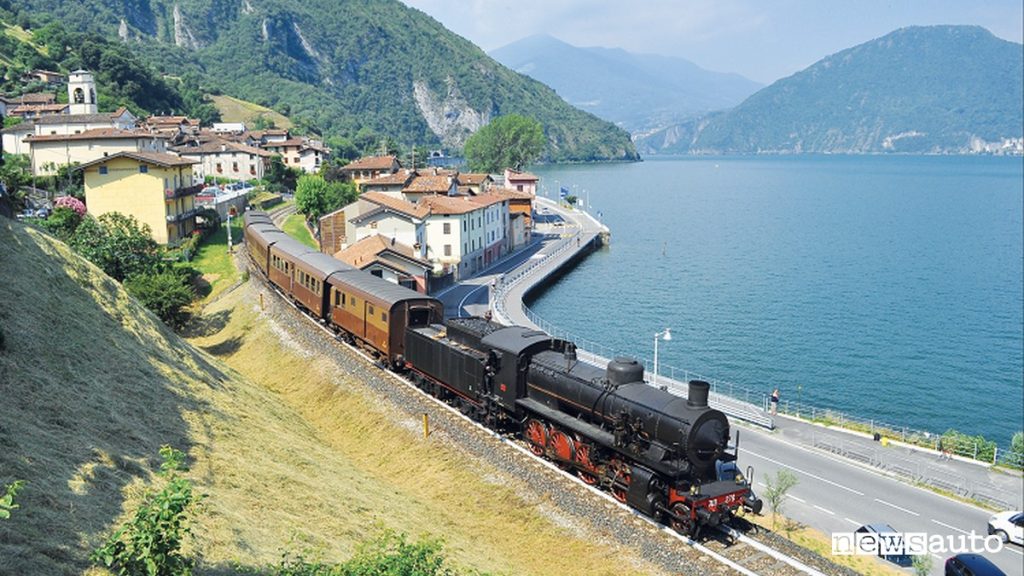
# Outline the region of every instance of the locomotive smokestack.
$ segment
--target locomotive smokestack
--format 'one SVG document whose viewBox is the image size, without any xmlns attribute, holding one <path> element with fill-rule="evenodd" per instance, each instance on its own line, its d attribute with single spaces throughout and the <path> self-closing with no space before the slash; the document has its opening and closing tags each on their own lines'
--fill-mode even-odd
<svg viewBox="0 0 1024 576">
<path fill-rule="evenodd" d="M 696 408 L 706 408 L 708 405 L 708 400 L 710 385 L 708 382 L 699 380 L 691 380 L 689 383 L 688 398 L 687 402 L 689 406 Z"/>
</svg>

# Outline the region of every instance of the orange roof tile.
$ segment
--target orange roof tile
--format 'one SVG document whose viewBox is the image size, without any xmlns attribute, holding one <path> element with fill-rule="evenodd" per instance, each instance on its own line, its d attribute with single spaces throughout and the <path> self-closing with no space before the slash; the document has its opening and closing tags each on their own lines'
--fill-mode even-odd
<svg viewBox="0 0 1024 576">
<path fill-rule="evenodd" d="M 364 157 L 354 161 L 343 167 L 343 170 L 390 170 L 397 161 L 397 156 L 380 156 Z"/>
<path fill-rule="evenodd" d="M 130 139 L 139 138 L 166 139 L 167 135 L 158 133 L 154 133 L 142 130 L 122 130 L 114 128 L 96 128 L 73 134 L 33 135 L 28 137 L 25 141 L 34 142 L 59 141 L 103 139 Z"/>
<path fill-rule="evenodd" d="M 351 246 L 334 254 L 335 258 L 358 268 L 365 268 L 377 260 L 378 255 L 387 250 L 392 251 L 400 255 L 420 263 L 426 267 L 430 264 L 417 256 L 413 247 L 407 245 L 382 236 L 378 234 L 364 238 Z"/>
<path fill-rule="evenodd" d="M 403 192 L 410 193 L 438 193 L 445 194 L 450 190 L 452 183 L 451 179 L 445 175 L 421 175 L 414 178 L 403 190 Z"/>
<path fill-rule="evenodd" d="M 417 218 L 422 218 L 427 215 L 427 210 L 419 205 L 378 192 L 366 192 L 359 197 L 363 199 L 388 209 Z"/>
</svg>

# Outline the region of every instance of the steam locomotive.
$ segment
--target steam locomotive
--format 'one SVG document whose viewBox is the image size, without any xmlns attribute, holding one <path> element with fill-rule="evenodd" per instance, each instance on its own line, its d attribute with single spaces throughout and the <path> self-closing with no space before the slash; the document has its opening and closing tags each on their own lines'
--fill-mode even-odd
<svg viewBox="0 0 1024 576">
<path fill-rule="evenodd" d="M 743 510 L 759 513 L 763 504 L 752 492 L 750 467 L 745 476 L 736 472 L 736 453 L 727 451 L 731 430 L 724 414 L 708 407 L 708 382 L 690 381 L 687 399 L 644 383 L 644 368 L 633 358 L 614 358 L 604 369 L 578 361 L 575 344 L 526 327 L 501 325 L 481 318 L 454 318 L 443 322 L 443 309 L 439 301 L 363 272 L 300 245 L 281 233 L 262 212 L 248 212 L 245 216 L 245 237 L 252 265 L 282 293 L 342 338 L 363 347 L 388 367 L 407 376 L 415 385 L 461 410 L 466 415 L 499 432 L 521 436 L 535 455 L 545 457 L 563 469 L 574 471 L 584 483 L 605 488 L 617 499 L 685 534 L 695 534 L 704 527 L 719 525 Z"/>
</svg>

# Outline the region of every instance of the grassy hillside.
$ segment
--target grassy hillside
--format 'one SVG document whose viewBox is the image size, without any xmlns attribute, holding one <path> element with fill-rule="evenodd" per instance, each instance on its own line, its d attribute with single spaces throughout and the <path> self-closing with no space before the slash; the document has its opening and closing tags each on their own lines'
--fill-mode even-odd
<svg viewBox="0 0 1024 576">
<path fill-rule="evenodd" d="M 27 481 L 11 519 L 0 522 L 0 556 L 4 572 L 37 575 L 82 573 L 88 552 L 132 510 L 157 464 L 158 446 L 169 443 L 187 452 L 198 491 L 207 495 L 190 550 L 201 559 L 199 574 L 226 574 L 237 564 L 251 569 L 277 560 L 282 549 L 318 551 L 326 561 L 343 559 L 378 526 L 445 538 L 449 557 L 459 566 L 508 574 L 615 574 L 656 573 L 641 557 L 606 544 L 593 546 L 594 535 L 581 526 L 562 527 L 541 503 L 523 501 L 514 483 L 506 489 L 504 473 L 447 447 L 443 430 L 423 442 L 416 416 L 398 417 L 386 399 L 373 397 L 345 368 L 322 356 L 311 354 L 259 307 L 257 291 L 248 283 L 218 299 L 196 331 L 192 346 L 164 327 L 100 271 L 48 237 L 11 221 L 0 221 L 0 244 L 5 247 L 0 263 L 0 323 L 4 336 L 0 359 L 3 407 L 0 413 L 0 485 L 19 479 Z"/>
<path fill-rule="evenodd" d="M 294 125 L 289 118 L 269 108 L 250 102 L 222 94 L 209 97 L 220 113 L 221 118 L 223 122 L 243 122 L 252 127 L 257 119 L 261 117 L 267 121 L 272 122 L 277 128 L 290 128 Z"/>
</svg>

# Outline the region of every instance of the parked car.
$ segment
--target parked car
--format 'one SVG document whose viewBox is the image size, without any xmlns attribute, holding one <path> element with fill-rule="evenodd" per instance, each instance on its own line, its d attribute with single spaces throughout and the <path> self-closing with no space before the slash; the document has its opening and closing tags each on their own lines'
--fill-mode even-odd
<svg viewBox="0 0 1024 576">
<path fill-rule="evenodd" d="M 1024 546 L 1024 512 L 1016 511 L 1008 511 L 996 514 L 991 517 L 988 522 L 988 534 L 993 535 L 998 535 L 1004 543 L 1010 542 Z"/>
<path fill-rule="evenodd" d="M 875 534 L 881 537 L 890 534 L 896 535 L 900 533 L 888 524 L 882 523 L 863 525 L 854 532 L 864 534 L 864 533 Z M 885 560 L 892 562 L 900 566 L 910 566 L 912 563 L 912 558 L 906 554 L 884 554 L 881 545 L 879 548 L 878 555 Z"/>
<path fill-rule="evenodd" d="M 945 576 L 1006 576 L 1003 571 L 986 558 L 978 554 L 965 554 L 967 553 L 954 556 L 947 559 L 945 565 Z"/>
</svg>

